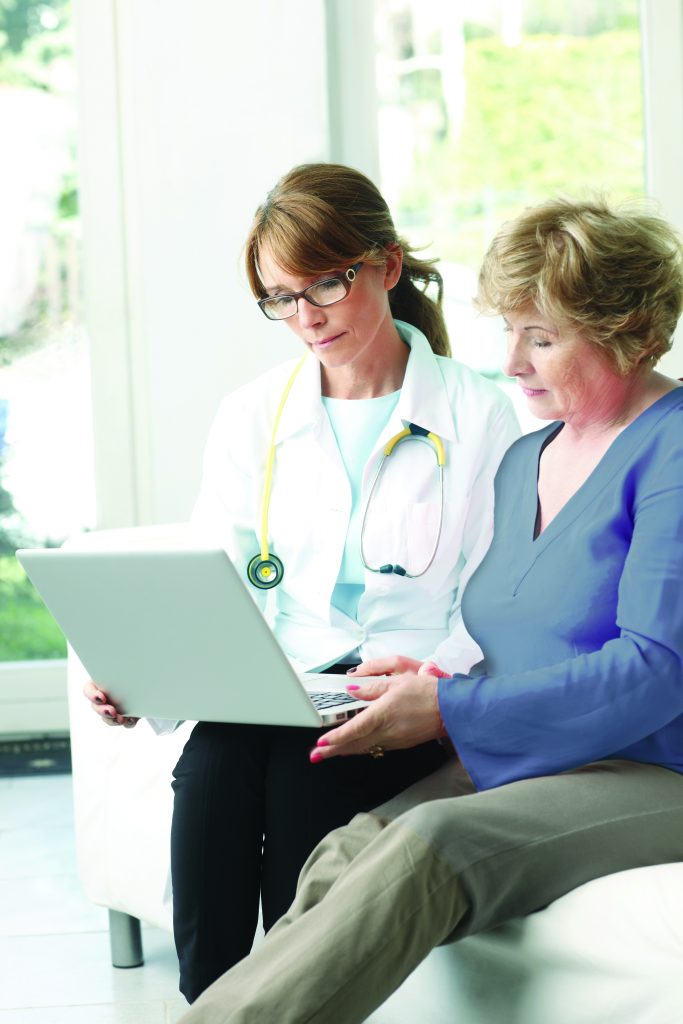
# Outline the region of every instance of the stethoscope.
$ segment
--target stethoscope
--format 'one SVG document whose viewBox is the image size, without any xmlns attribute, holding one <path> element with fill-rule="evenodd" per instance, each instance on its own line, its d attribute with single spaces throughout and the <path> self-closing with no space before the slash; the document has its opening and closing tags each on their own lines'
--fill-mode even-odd
<svg viewBox="0 0 683 1024">
<path fill-rule="evenodd" d="M 411 423 L 395 435 L 384 445 L 381 458 L 366 500 L 361 524 L 360 537 L 361 560 L 365 569 L 373 573 L 394 574 L 411 579 L 418 578 L 426 573 L 434 561 L 442 533 L 444 510 L 444 478 L 445 454 L 443 442 L 439 436 L 415 424 Z M 411 573 L 398 564 L 369 565 L 364 548 L 365 528 L 371 501 L 383 472 L 387 460 L 401 443 L 409 439 L 418 440 L 429 445 L 436 455 L 440 492 L 440 514 L 434 544 L 427 562 L 419 572 Z M 275 417 L 266 466 L 261 504 L 260 527 L 260 551 L 249 562 L 247 568 L 247 578 L 257 589 L 271 589 L 280 583 L 284 574 L 283 562 L 268 549 L 268 518 L 275 453 L 276 433 L 283 410 L 294 382 L 307 357 L 306 353 L 296 365 L 284 389 Z"/>
</svg>

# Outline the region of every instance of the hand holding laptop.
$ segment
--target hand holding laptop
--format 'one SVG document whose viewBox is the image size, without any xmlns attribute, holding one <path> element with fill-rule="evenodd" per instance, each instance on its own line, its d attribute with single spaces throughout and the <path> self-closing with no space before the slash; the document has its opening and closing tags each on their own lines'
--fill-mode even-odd
<svg viewBox="0 0 683 1024">
<path fill-rule="evenodd" d="M 89 701 L 94 712 L 98 714 L 107 725 L 119 725 L 129 728 L 135 727 L 140 718 L 122 715 L 119 710 L 104 691 L 92 680 L 88 680 L 83 689 L 84 694 Z"/>
</svg>

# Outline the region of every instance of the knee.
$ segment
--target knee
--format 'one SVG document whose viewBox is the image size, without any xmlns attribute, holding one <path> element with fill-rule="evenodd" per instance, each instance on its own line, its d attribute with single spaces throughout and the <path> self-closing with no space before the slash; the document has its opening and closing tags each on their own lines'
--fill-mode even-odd
<svg viewBox="0 0 683 1024">
<path fill-rule="evenodd" d="M 448 846 L 448 842 L 452 840 L 455 828 L 453 800 L 435 800 L 413 807 L 398 818 L 397 823 L 419 838 L 431 849 L 442 850 Z"/>
</svg>

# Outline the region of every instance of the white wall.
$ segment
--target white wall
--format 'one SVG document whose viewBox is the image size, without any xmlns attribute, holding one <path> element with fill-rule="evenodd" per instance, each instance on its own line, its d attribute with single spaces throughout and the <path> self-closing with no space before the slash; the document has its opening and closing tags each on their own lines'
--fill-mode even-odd
<svg viewBox="0 0 683 1024">
<path fill-rule="evenodd" d="M 186 519 L 198 486 L 201 455 L 208 427 L 221 395 L 297 349 L 285 326 L 269 324 L 256 308 L 241 271 L 241 250 L 254 210 L 281 173 L 295 163 L 328 158 L 325 13 L 323 2 L 262 0 L 240 5 L 204 0 L 79 0 L 76 11 L 81 102 L 81 148 L 86 316 L 91 345 L 99 526 Z"/>
</svg>

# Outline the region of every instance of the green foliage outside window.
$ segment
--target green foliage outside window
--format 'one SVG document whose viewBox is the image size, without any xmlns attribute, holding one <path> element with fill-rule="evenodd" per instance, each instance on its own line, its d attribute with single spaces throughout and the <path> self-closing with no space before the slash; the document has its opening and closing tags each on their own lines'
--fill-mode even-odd
<svg viewBox="0 0 683 1024">
<path fill-rule="evenodd" d="M 472 38 L 465 45 L 465 77 L 467 88 L 464 119 L 457 138 L 444 120 L 444 132 L 434 133 L 430 144 L 416 151 L 409 185 L 401 197 L 399 217 L 402 226 L 424 225 L 432 248 L 442 258 L 476 268 L 493 229 L 524 206 L 558 192 L 581 195 L 593 189 L 618 197 L 643 193 L 643 158 L 639 31 L 630 29 L 583 36 L 547 35 L 525 36 L 518 46 L 507 46 L 497 37 Z M 432 104 L 439 102 L 440 83 L 431 72 L 418 72 L 425 77 L 407 104 L 424 102 L 426 83 L 432 84 Z"/>
<path fill-rule="evenodd" d="M 22 660 L 27 658 L 36 659 L 62 658 L 66 656 L 66 644 L 56 623 L 26 577 L 21 567 L 12 554 L 0 555 L 0 662 Z"/>
<path fill-rule="evenodd" d="M 0 456 L 0 661 L 66 657 L 66 645 L 59 629 L 14 557 L 14 550 L 23 544 L 29 546 L 40 543 L 31 537 L 28 528 L 16 511 L 11 495 L 3 484 L 3 464 Z M 49 92 L 58 62 L 71 59 L 71 1 L 64 0 L 0 0 L 0 88 L 31 89 Z M 9 336 L 0 337 L 0 367 L 7 365 L 30 350 L 44 344 L 45 338 L 40 295 L 38 295 L 25 322 L 19 330 Z M 56 222 L 61 223 L 78 215 L 75 152 L 71 168 L 66 174 L 55 214 Z"/>
</svg>

